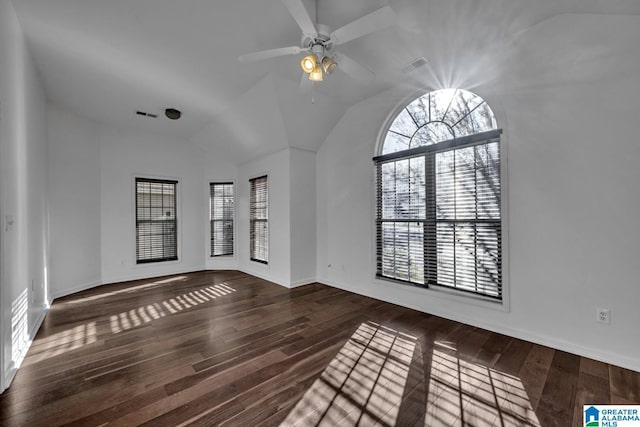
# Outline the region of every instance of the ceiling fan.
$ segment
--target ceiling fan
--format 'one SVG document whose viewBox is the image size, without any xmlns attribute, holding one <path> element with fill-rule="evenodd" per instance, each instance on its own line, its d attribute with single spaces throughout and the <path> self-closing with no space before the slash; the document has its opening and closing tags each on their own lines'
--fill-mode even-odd
<svg viewBox="0 0 640 427">
<path fill-rule="evenodd" d="M 338 46 L 350 41 L 391 26 L 395 20 L 395 15 L 390 6 L 384 6 L 332 32 L 328 26 L 313 22 L 302 0 L 281 0 L 303 32 L 301 46 L 293 46 L 266 50 L 240 55 L 238 59 L 242 62 L 250 62 L 306 52 L 309 53 L 301 59 L 300 65 L 304 72 L 303 79 L 308 74 L 308 80 L 315 81 L 322 81 L 324 75 L 330 75 L 338 69 L 357 79 L 368 81 L 374 79 L 374 74 L 369 70 L 344 54 L 336 52 L 331 52 L 334 46 Z"/>
</svg>

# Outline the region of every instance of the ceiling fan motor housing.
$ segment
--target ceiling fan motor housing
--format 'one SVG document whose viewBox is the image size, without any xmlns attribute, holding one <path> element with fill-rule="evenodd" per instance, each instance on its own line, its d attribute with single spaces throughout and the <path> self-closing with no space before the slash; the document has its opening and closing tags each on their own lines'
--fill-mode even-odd
<svg viewBox="0 0 640 427">
<path fill-rule="evenodd" d="M 326 49 L 327 52 L 333 47 L 333 43 L 330 38 L 331 31 L 329 27 L 325 25 L 321 24 L 316 24 L 317 34 L 313 35 L 303 35 L 302 44 L 303 48 L 308 48 L 314 53 L 322 55 Z M 318 52 L 319 48 L 315 46 L 322 46 L 322 52 Z"/>
<path fill-rule="evenodd" d="M 319 44 L 316 44 L 311 47 L 311 52 L 315 54 L 319 61 L 321 60 L 324 55 L 325 49 L 323 45 Z"/>
</svg>

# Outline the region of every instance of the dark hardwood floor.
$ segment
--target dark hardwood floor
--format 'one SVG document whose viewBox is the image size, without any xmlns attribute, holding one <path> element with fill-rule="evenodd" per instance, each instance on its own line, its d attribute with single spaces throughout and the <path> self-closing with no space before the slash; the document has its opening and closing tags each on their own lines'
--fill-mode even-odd
<svg viewBox="0 0 640 427">
<path fill-rule="evenodd" d="M 0 396 L 0 424 L 4 426 L 105 425 L 133 426 L 223 425 L 236 426 L 285 425 L 474 426 L 582 426 L 582 404 L 636 403 L 640 402 L 640 374 L 628 370 L 317 284 L 309 285 L 290 290 L 236 271 L 195 273 L 105 286 L 55 301 L 10 389 Z"/>
</svg>

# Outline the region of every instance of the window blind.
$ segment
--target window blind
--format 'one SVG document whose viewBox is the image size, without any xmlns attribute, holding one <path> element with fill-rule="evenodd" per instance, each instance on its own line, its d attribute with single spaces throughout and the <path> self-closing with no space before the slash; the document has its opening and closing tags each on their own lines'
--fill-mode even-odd
<svg viewBox="0 0 640 427">
<path fill-rule="evenodd" d="M 232 256 L 234 252 L 234 187 L 233 183 L 227 182 L 222 183 L 210 183 L 210 248 L 212 257 L 221 256 Z"/>
<path fill-rule="evenodd" d="M 177 260 L 177 236 L 176 197 L 177 181 L 140 178 L 136 178 L 136 260 L 137 264 Z"/>
<path fill-rule="evenodd" d="M 267 176 L 263 176 L 249 180 L 250 186 L 250 260 L 267 264 L 269 255 L 268 246 L 269 241 L 268 222 L 268 187 Z"/>
<path fill-rule="evenodd" d="M 496 131 L 492 138 L 468 138 L 449 141 L 415 150 L 407 150 L 406 155 L 382 156 L 376 159 L 377 193 L 376 226 L 377 230 L 377 275 L 425 287 L 440 286 L 499 299 L 502 297 L 502 287 L 500 153 Z"/>
</svg>

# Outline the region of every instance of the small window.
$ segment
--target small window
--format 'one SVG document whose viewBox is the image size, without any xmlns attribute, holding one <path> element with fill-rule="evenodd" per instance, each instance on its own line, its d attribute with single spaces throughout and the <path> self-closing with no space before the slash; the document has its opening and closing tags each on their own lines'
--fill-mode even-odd
<svg viewBox="0 0 640 427">
<path fill-rule="evenodd" d="M 225 183 L 210 183 L 210 235 L 211 257 L 224 256 L 232 256 L 234 252 L 234 187 L 233 183 L 227 182 Z"/>
<path fill-rule="evenodd" d="M 177 181 L 140 178 L 136 178 L 136 264 L 177 260 L 177 204 L 176 199 Z"/>
<path fill-rule="evenodd" d="M 268 245 L 269 241 L 268 222 L 268 190 L 267 175 L 249 180 L 250 184 L 250 260 L 266 264 L 268 263 Z"/>
<path fill-rule="evenodd" d="M 386 133 L 380 156 L 375 158 L 377 190 L 376 226 L 377 230 L 377 276 L 409 283 L 422 287 L 442 287 L 502 300 L 502 218 L 501 214 L 500 139 L 501 130 L 497 128 L 495 117 L 486 102 L 471 92 L 455 89 L 446 89 L 428 93 L 420 97 L 401 110 Z"/>
</svg>

